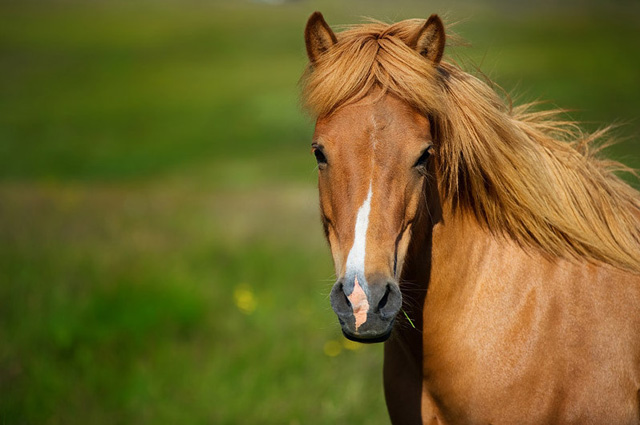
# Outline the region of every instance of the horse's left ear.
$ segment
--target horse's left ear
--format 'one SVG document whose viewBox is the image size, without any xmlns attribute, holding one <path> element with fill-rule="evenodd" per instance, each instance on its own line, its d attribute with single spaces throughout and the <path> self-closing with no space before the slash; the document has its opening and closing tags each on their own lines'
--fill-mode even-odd
<svg viewBox="0 0 640 425">
<path fill-rule="evenodd" d="M 322 14 L 316 10 L 309 18 L 305 30 L 305 40 L 308 57 L 312 64 L 316 62 L 318 58 L 332 46 L 337 43 L 337 39 L 334 33 L 324 19 Z"/>
<path fill-rule="evenodd" d="M 445 45 L 445 32 L 443 23 L 439 16 L 433 13 L 428 19 L 424 25 L 418 30 L 408 44 L 412 48 L 414 49 L 424 57 L 428 59 L 437 65 L 442 58 Z"/>
</svg>

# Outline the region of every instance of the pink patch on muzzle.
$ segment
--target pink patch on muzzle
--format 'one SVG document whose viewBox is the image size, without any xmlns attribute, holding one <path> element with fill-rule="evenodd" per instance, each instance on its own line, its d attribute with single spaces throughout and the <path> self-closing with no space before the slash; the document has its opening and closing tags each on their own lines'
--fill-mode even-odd
<svg viewBox="0 0 640 425">
<path fill-rule="evenodd" d="M 367 313 L 369 309 L 369 305 L 367 297 L 363 289 L 360 285 L 356 275 L 355 279 L 353 292 L 347 297 L 352 306 L 355 318 L 355 323 L 356 331 L 362 324 L 366 322 L 367 318 Z"/>
</svg>

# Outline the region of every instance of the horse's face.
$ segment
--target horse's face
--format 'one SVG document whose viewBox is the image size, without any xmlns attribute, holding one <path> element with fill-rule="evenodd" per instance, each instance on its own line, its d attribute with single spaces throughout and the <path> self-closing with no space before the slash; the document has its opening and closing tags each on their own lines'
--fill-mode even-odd
<svg viewBox="0 0 640 425">
<path fill-rule="evenodd" d="M 338 316 L 344 333 L 350 339 L 372 342 L 383 341 L 390 335 L 394 320 L 402 306 L 399 279 L 411 237 L 412 225 L 419 215 L 428 161 L 432 147 L 429 121 L 406 103 L 390 94 L 375 93 L 375 89 L 369 95 L 318 119 L 313 142 L 313 151 L 318 161 L 320 202 L 325 233 L 330 244 L 338 279 L 331 292 L 332 307 Z M 331 60 L 331 50 L 339 41 L 319 12 L 310 17 L 305 30 L 305 40 L 311 67 L 321 67 L 323 60 Z M 442 56 L 445 38 L 443 23 L 433 14 L 416 33 L 406 39 L 407 46 L 414 49 L 431 65 L 436 67 Z M 380 42 L 371 38 L 369 45 Z"/>
<path fill-rule="evenodd" d="M 368 98 L 341 109 L 329 117 L 318 119 L 312 147 L 318 163 L 320 203 L 325 232 L 330 244 L 338 279 L 331 293 L 331 304 L 339 318 L 343 331 L 348 338 L 372 342 L 384 340 L 390 335 L 394 320 L 403 303 L 398 282 L 411 235 L 412 225 L 418 214 L 422 196 L 427 163 L 432 147 L 429 121 L 401 100 L 387 94 L 376 100 Z"/>
</svg>

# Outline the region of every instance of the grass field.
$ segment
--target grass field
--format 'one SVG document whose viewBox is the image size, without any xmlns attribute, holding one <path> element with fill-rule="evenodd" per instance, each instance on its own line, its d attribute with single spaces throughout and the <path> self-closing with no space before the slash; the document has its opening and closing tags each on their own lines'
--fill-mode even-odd
<svg viewBox="0 0 640 425">
<path fill-rule="evenodd" d="M 365 15 L 387 20 L 427 16 L 433 12 L 446 13 L 473 47 L 456 47 L 450 52 L 461 61 L 476 62 L 487 75 L 525 100 L 543 99 L 573 110 L 570 115 L 594 129 L 614 121 L 626 124 L 615 131 L 623 141 L 608 152 L 633 167 L 640 167 L 640 11 L 634 4 L 592 4 L 563 8 L 512 6 L 501 2 L 447 4 L 425 8 L 424 2 L 304 1 L 277 6 L 240 1 L 192 2 L 5 2 L 0 4 L 0 378 L 0 424 L 388 424 L 381 386 L 381 347 L 352 344 L 343 339 L 327 298 L 334 274 L 318 221 L 314 161 L 308 151 L 313 124 L 298 108 L 296 82 L 306 63 L 302 34 L 307 15 L 319 8 L 332 25 L 356 22 Z"/>
</svg>

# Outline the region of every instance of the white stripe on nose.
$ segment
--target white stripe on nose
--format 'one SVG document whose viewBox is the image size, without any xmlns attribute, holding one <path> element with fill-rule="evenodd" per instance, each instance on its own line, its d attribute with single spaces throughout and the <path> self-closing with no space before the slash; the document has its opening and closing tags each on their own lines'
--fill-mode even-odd
<svg viewBox="0 0 640 425">
<path fill-rule="evenodd" d="M 370 183 L 367 197 L 359 209 L 357 214 L 354 235 L 354 241 L 351 249 L 348 255 L 346 265 L 346 276 L 361 276 L 360 282 L 364 291 L 368 293 L 365 277 L 365 259 L 366 235 L 368 227 L 370 210 L 371 210 L 372 184 Z"/>
</svg>

